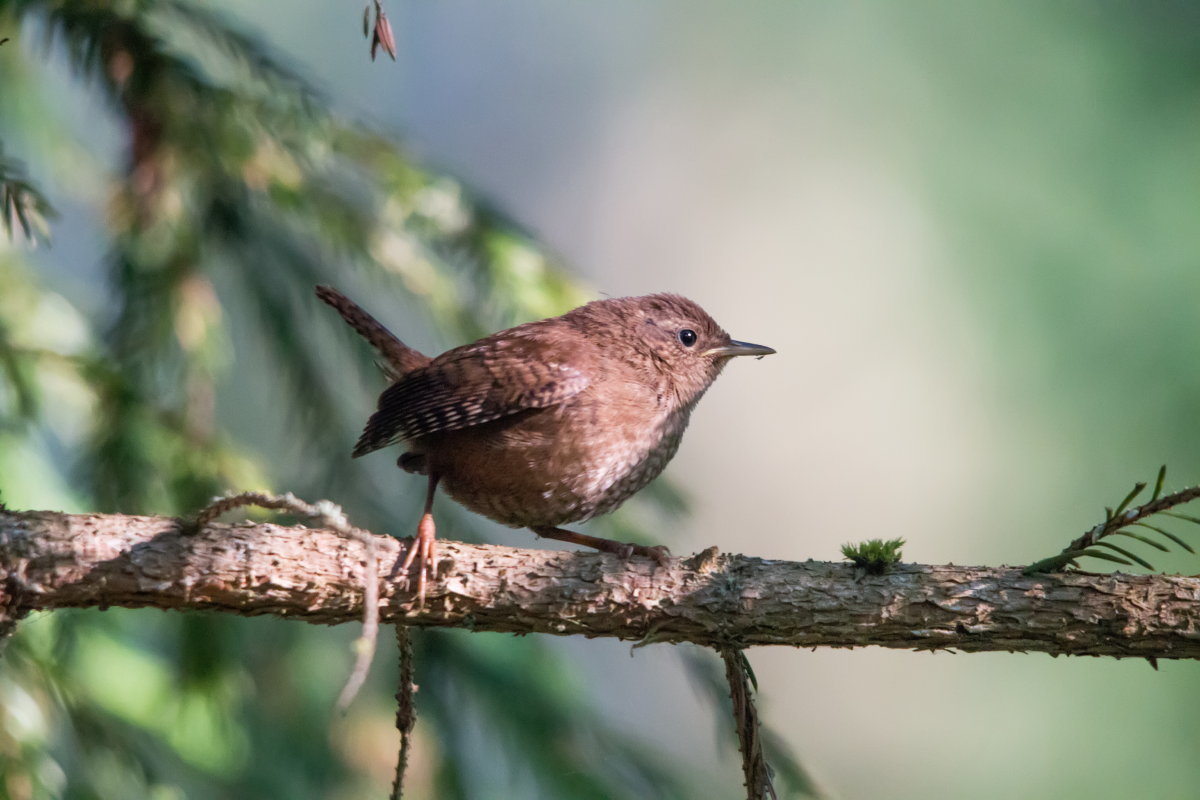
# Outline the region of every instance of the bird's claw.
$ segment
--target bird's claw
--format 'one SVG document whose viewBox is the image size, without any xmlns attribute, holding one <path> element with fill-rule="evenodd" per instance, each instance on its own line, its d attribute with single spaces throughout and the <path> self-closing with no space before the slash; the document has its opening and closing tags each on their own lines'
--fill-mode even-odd
<svg viewBox="0 0 1200 800">
<path fill-rule="evenodd" d="M 630 545 L 631 549 L 630 555 L 635 554 L 649 558 L 655 561 L 659 566 L 664 567 L 668 565 L 671 555 L 668 548 L 660 545 L 656 546 Z"/>
<path fill-rule="evenodd" d="M 436 544 L 435 525 L 431 514 L 425 513 L 418 524 L 417 533 L 409 547 L 404 561 L 401 566 L 401 571 L 405 573 L 406 587 L 409 580 L 408 571 L 416 563 L 417 580 L 418 607 L 423 609 L 428 580 L 437 578 Z"/>
</svg>

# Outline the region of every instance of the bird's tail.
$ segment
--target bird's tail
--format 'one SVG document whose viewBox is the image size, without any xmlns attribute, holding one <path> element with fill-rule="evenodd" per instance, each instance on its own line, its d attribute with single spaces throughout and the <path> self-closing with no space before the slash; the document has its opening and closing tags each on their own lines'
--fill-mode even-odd
<svg viewBox="0 0 1200 800">
<path fill-rule="evenodd" d="M 430 362 L 430 358 L 405 344 L 360 306 L 337 290 L 329 286 L 320 285 L 315 288 L 316 295 L 324 302 L 336 310 L 348 324 L 372 345 L 382 359 L 382 367 L 391 380 L 396 380 L 405 374 Z"/>
</svg>

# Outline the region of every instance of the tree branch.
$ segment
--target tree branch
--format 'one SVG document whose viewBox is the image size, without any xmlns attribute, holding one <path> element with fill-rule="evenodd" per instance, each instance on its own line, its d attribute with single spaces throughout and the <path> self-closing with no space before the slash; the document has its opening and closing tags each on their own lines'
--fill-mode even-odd
<svg viewBox="0 0 1200 800">
<path fill-rule="evenodd" d="M 1200 579 L 1180 576 L 1074 573 L 1025 577 L 1017 568 L 899 565 L 883 576 L 858 578 L 850 565 L 770 560 L 707 551 L 662 567 L 646 559 L 622 560 L 599 553 L 531 550 L 441 542 L 439 573 L 422 610 L 396 573 L 405 544 L 391 537 L 378 537 L 380 620 L 418 626 L 457 627 L 480 631 L 616 637 L 647 642 L 691 642 L 715 648 L 772 644 L 845 647 L 869 645 L 922 650 L 1037 651 L 1054 654 L 1158 658 L 1200 658 Z M 361 619 L 365 545 L 325 530 L 267 524 L 210 525 L 195 535 L 185 534 L 178 520 L 155 517 L 0 512 L 0 621 L 37 609 L 116 606 L 221 611 L 244 615 L 270 614 L 324 625 Z"/>
</svg>

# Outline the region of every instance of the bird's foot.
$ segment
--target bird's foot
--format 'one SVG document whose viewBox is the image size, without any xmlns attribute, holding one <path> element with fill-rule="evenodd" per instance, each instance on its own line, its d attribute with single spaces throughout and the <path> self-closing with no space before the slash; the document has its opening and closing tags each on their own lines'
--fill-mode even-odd
<svg viewBox="0 0 1200 800">
<path fill-rule="evenodd" d="M 640 555 L 654 560 L 659 566 L 664 567 L 668 565 L 671 555 L 669 549 L 664 546 L 649 546 L 630 544 L 625 545 L 630 551 L 623 557 L 628 558 L 633 555 Z"/>
<path fill-rule="evenodd" d="M 435 581 L 437 576 L 436 549 L 436 527 L 431 513 L 425 513 L 418 524 L 417 533 L 410 544 L 404 561 L 401 566 L 401 571 L 405 573 L 406 587 L 410 578 L 407 574 L 412 566 L 416 564 L 417 580 L 418 608 L 423 608 L 426 595 L 427 583 L 431 576 Z"/>
<path fill-rule="evenodd" d="M 632 545 L 628 542 L 617 542 L 612 543 L 617 546 L 612 548 L 608 552 L 618 555 L 627 561 L 636 555 L 640 555 L 653 560 L 660 566 L 666 566 L 671 559 L 671 551 L 661 545 L 650 547 L 646 545 Z"/>
<path fill-rule="evenodd" d="M 536 535 L 593 548 L 602 552 L 612 553 L 623 559 L 627 560 L 636 554 L 652 559 L 660 566 L 667 566 L 671 552 L 664 546 L 648 546 L 616 541 L 549 526 L 535 526 L 530 528 Z"/>
</svg>

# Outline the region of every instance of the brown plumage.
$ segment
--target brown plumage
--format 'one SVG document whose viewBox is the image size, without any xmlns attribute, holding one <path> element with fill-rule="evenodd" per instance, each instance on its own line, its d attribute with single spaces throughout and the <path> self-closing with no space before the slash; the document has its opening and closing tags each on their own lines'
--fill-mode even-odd
<svg viewBox="0 0 1200 800">
<path fill-rule="evenodd" d="M 666 548 L 626 544 L 557 528 L 611 511 L 656 477 L 675 453 L 694 406 L 732 356 L 773 354 L 771 348 L 734 341 L 696 303 L 674 294 L 599 300 L 557 317 L 518 326 L 429 358 L 406 346 L 366 312 L 331 287 L 320 286 L 316 293 L 374 346 L 392 383 L 383 393 L 352 454 L 356 457 L 401 441 L 409 447 L 398 463 L 406 470 L 429 476 L 427 500 L 415 547 L 410 550 L 403 568 L 418 560 L 420 593 L 434 558 L 434 528 L 429 508 L 439 482 L 454 499 L 478 513 L 513 527 L 529 527 L 537 534 L 628 556 L 639 553 L 663 561 Z"/>
</svg>

